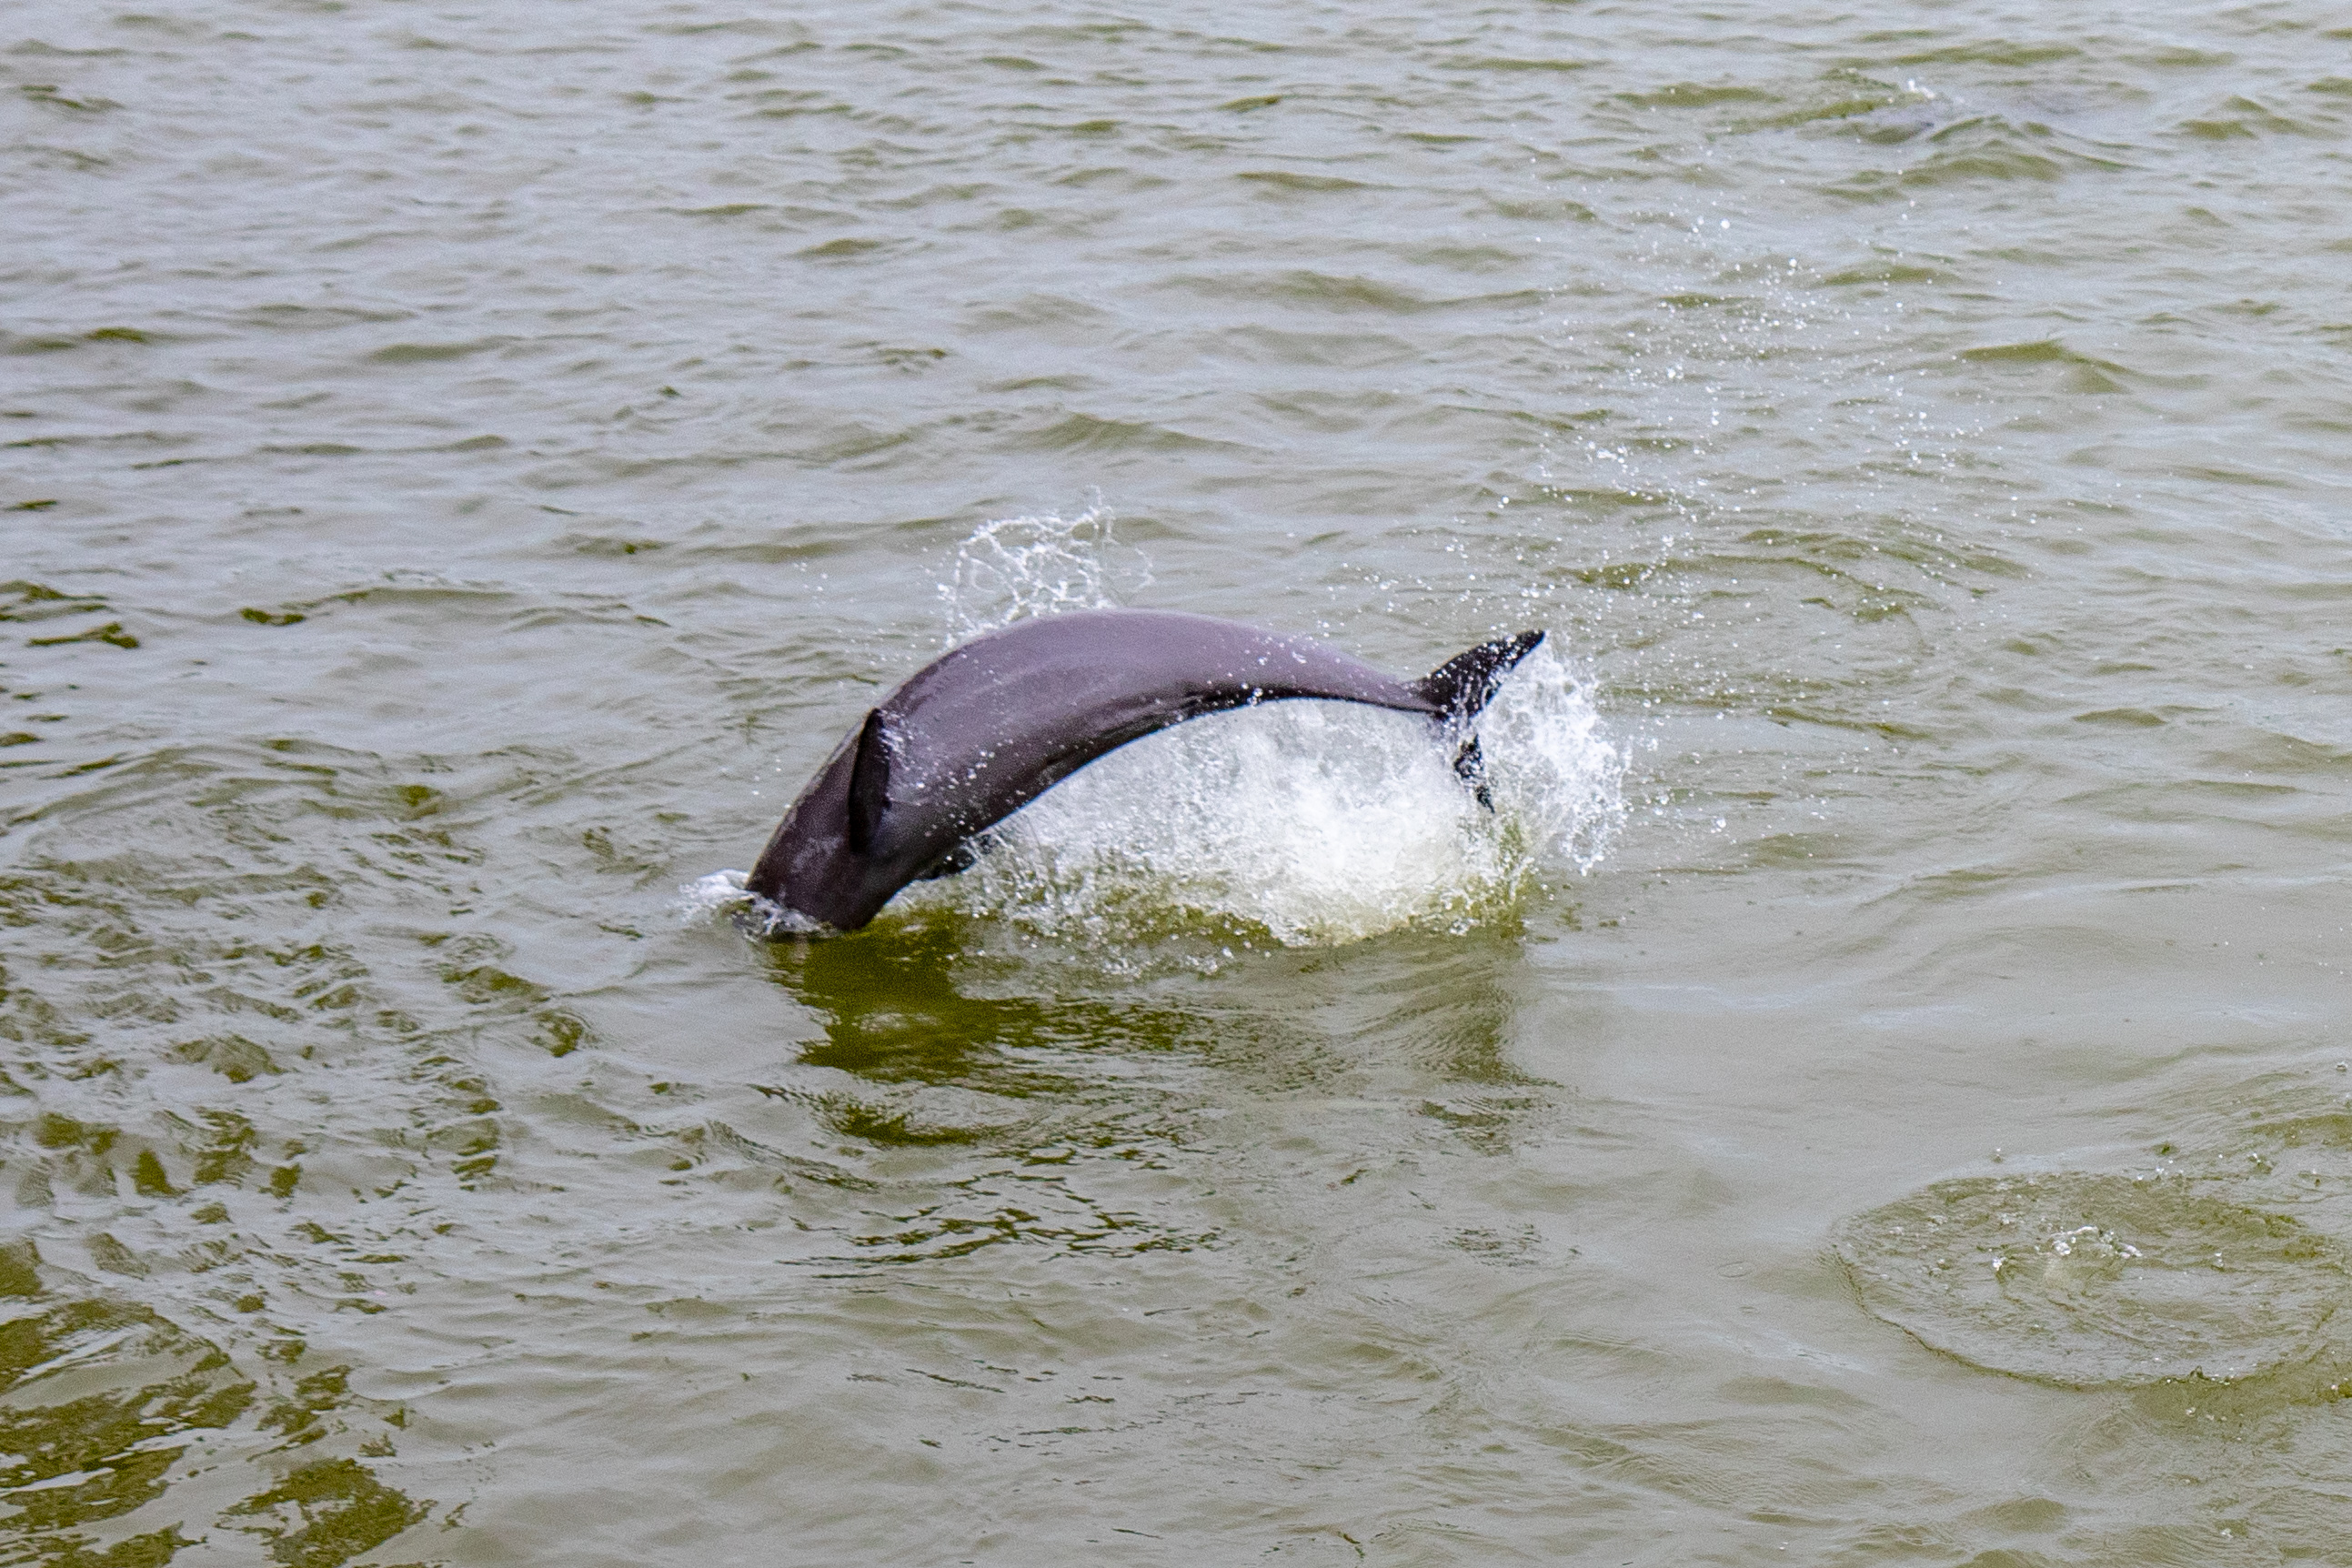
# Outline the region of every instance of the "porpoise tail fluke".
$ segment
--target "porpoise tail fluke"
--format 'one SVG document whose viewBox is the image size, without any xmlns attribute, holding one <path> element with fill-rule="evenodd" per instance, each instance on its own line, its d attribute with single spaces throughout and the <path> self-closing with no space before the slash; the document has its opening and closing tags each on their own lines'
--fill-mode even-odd
<svg viewBox="0 0 2352 1568">
<path fill-rule="evenodd" d="M 1480 644 L 1454 657 L 1412 684 L 1412 689 L 1452 720 L 1472 720 L 1492 700 L 1504 677 L 1545 639 L 1544 630 L 1527 630 L 1511 637 Z"/>
</svg>

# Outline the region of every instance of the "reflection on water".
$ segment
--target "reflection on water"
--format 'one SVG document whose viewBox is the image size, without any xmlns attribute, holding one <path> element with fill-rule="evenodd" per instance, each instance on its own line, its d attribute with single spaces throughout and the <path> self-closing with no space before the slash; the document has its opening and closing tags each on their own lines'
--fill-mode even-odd
<svg viewBox="0 0 2352 1568">
<path fill-rule="evenodd" d="M 1123 1208 L 1111 1194 L 1159 1188 L 1150 1173 L 1181 1173 L 1234 1154 L 1222 1084 L 1308 1105 L 1375 1092 L 1427 1117 L 1468 1147 L 1501 1148 L 1547 1091 L 1507 1061 L 1512 984 L 1522 969 L 1508 940 L 1465 942 L 1413 934 L 1385 939 L 1384 978 L 1367 991 L 1351 966 L 1323 956 L 1275 952 L 1248 957 L 1261 982 L 1242 995 L 1179 963 L 1145 980 L 1102 973 L 1088 948 L 1052 955 L 960 919 L 937 915 L 839 938 L 763 946 L 770 973 L 823 1021 L 823 1037 L 800 1047 L 795 1066 L 755 1089 L 801 1110 L 845 1151 L 889 1156 L 913 1207 L 868 1210 L 868 1224 L 837 1261 L 913 1263 L 1008 1240 L 1072 1253 L 1187 1248 L 1216 1243 L 1218 1230 L 1188 1227 L 1163 1201 Z M 1059 970 L 1058 992 L 1039 993 L 1038 980 Z"/>
<path fill-rule="evenodd" d="M 17 1548 L 9 1560 L 58 1565 L 165 1563 L 214 1531 L 256 1536 L 274 1561 L 331 1568 L 377 1548 L 426 1518 L 436 1506 L 390 1487 L 357 1456 L 390 1457 L 404 1414 L 350 1398 L 345 1367 L 246 1373 L 220 1345 L 194 1336 L 142 1306 L 109 1297 L 90 1281 L 45 1268 L 33 1246 L 18 1242 L 0 1254 L 0 1438 L 10 1461 L 0 1480 Z M 238 1498 L 232 1489 L 273 1477 L 261 1489 Z M 353 1426 L 375 1434 L 354 1444 Z"/>
<path fill-rule="evenodd" d="M 1110 1005 L 1048 1004 L 1024 997 L 967 996 L 958 988 L 956 970 L 975 970 L 954 923 L 943 922 L 838 939 L 775 944 L 766 955 L 771 971 L 825 1019 L 825 1043 L 803 1048 L 803 1059 L 881 1081 L 962 1082 L 1015 1096 L 1067 1087 L 1067 1080 L 1019 1066 L 1019 1053 L 1054 1044 L 1087 1045 L 1109 1034 L 1113 1040 L 1152 1028 L 1149 1012 L 1132 1020 Z"/>
</svg>

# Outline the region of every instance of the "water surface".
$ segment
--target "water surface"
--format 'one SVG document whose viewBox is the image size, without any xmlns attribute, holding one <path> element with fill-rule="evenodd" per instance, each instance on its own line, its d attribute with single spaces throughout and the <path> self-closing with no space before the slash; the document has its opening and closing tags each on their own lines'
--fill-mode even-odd
<svg viewBox="0 0 2352 1568">
<path fill-rule="evenodd" d="M 2346 1039 L 2352 489 L 2352 26 L 2329 5 L 1654 9 L 1529 0 L 1440 13 L 1347 5 L 725 7 L 253 2 L 144 11 L 31 3 L 0 21 L 0 1548 L 21 1563 L 2255 1563 L 2341 1559 L 2352 1453 L 2352 1042 Z M 1160 738 L 1031 816 L 1000 858 L 849 940 L 766 947 L 680 889 L 749 863 L 791 794 L 881 690 L 988 618 L 1108 599 L 1305 630 L 1405 674 L 1498 630 L 1547 626 L 1558 660 L 1507 697 L 1503 819 L 1483 826 L 1398 734 L 1301 708 Z"/>
</svg>

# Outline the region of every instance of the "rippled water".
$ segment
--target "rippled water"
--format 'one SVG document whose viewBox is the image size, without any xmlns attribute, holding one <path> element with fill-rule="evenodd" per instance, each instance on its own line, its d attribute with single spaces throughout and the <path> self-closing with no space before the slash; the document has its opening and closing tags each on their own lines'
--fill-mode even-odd
<svg viewBox="0 0 2352 1568">
<path fill-rule="evenodd" d="M 0 17 L 0 1560 L 43 1564 L 771 1562 L 2209 1563 L 2343 1561 L 2352 1458 L 2352 1081 L 2345 1019 L 2352 509 L 2352 26 L 2331 5 L 1664 9 L 1527 1 L 1445 13 L 1312 5 L 800 7 L 203 4 L 142 13 L 33 2 Z M 1243 715 L 1150 742 L 1022 822 L 995 858 L 852 939 L 768 946 L 679 908 L 679 889 L 748 863 L 793 791 L 877 693 L 987 617 L 1106 597 L 1304 630 L 1407 675 L 1497 629 L 1548 626 L 1559 662 L 1512 700 L 1557 833 L 1516 874 L 1446 855 L 1410 745 L 1311 708 Z"/>
</svg>

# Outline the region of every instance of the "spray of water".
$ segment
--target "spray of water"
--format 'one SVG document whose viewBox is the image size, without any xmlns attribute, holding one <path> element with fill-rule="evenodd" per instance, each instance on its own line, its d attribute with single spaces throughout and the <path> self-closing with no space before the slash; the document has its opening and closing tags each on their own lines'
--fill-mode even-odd
<svg viewBox="0 0 2352 1568">
<path fill-rule="evenodd" d="M 981 524 L 958 549 L 950 580 L 938 588 L 947 611 L 947 643 L 950 646 L 1017 621 L 1072 610 L 1108 608 L 1124 602 L 1151 581 L 1147 557 L 1115 539 L 1114 515 L 1098 502 L 1070 518 L 1050 513 L 992 521 Z"/>
<path fill-rule="evenodd" d="M 822 923 L 747 889 L 748 872 L 731 868 L 714 871 L 679 887 L 672 909 L 682 926 L 704 925 L 722 916 L 730 918 L 748 933 L 763 938 L 820 934 L 827 929 Z"/>
<path fill-rule="evenodd" d="M 1622 825 L 1624 752 L 1604 736 L 1588 686 L 1549 644 L 1521 663 L 1475 724 L 1493 805 L 1482 806 L 1450 767 L 1451 744 L 1422 718 L 1340 703 L 1289 700 L 1195 720 L 1124 747 L 1075 774 L 991 831 L 970 871 L 903 892 L 882 918 L 987 921 L 1055 943 L 1113 952 L 1171 940 L 1310 946 L 1343 943 L 1408 927 L 1459 931 L 1507 915 L 1552 877 L 1591 869 Z M 950 580 L 940 585 L 953 642 L 1028 617 L 1109 605 L 1150 578 L 1138 552 L 1121 552 L 1098 506 L 1071 518 L 1025 517 L 984 523 L 958 551 Z M 796 928 L 788 910 L 745 908 L 741 872 L 720 872 L 682 889 L 678 913 L 691 922 L 733 909 L 771 935 Z"/>
<path fill-rule="evenodd" d="M 1127 746 L 1081 771 L 999 826 L 972 870 L 920 890 L 911 902 L 1010 922 L 1038 935 L 1090 946 L 1118 946 L 1211 931 L 1289 946 L 1340 944 L 1410 926 L 1458 931 L 1507 914 L 1550 871 L 1589 868 L 1603 852 L 1619 819 L 1622 753 L 1601 738 L 1588 693 L 1558 658 L 1539 650 L 1509 679 L 1478 728 L 1495 808 L 1483 808 L 1449 765 L 1450 748 L 1423 719 L 1343 703 L 1294 700 L 1199 719 Z"/>
</svg>

